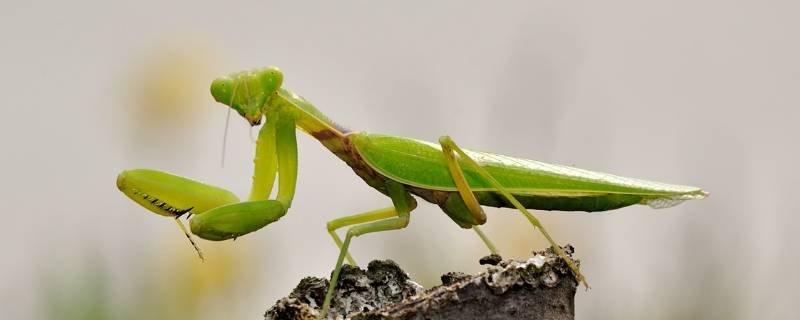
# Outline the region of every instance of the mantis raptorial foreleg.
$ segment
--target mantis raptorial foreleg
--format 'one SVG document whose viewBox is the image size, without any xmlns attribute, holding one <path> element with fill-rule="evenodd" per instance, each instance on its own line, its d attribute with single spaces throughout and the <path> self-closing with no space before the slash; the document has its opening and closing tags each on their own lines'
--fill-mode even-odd
<svg viewBox="0 0 800 320">
<path fill-rule="evenodd" d="M 205 261 L 204 255 L 199 247 L 195 242 L 193 238 L 184 225 L 179 216 L 175 217 L 175 221 L 190 243 L 197 253 L 199 258 L 203 261 Z"/>
<path fill-rule="evenodd" d="M 297 179 L 298 165 L 298 157 L 295 126 L 295 120 L 289 116 L 282 113 L 278 114 L 280 110 L 274 115 L 280 117 L 276 125 L 276 146 L 279 177 L 278 182 L 278 191 L 276 199 L 285 205 L 287 211 L 291 205 L 295 192 Z M 267 116 L 271 115 L 268 112 Z"/>
<path fill-rule="evenodd" d="M 276 108 L 269 112 L 269 120 L 260 131 L 256 149 L 255 166 L 250 201 L 242 202 L 230 191 L 209 185 L 190 179 L 155 170 L 143 169 L 124 171 L 117 178 L 117 187 L 130 198 L 154 213 L 174 218 L 202 259 L 202 254 L 189 233 L 178 218 L 191 215 L 189 222 L 191 233 L 205 239 L 217 241 L 235 238 L 257 230 L 281 218 L 290 207 L 295 191 L 297 171 L 297 154 L 295 124 L 294 119 L 290 113 L 281 114 L 282 110 Z M 278 174 L 278 190 L 276 200 L 268 199 L 275 181 Z"/>
<path fill-rule="evenodd" d="M 338 229 L 346 226 L 370 222 L 380 220 L 397 216 L 394 206 L 371 211 L 364 213 L 339 218 L 332 220 L 327 223 L 327 229 L 339 249 L 342 250 L 342 242 L 336 231 Z M 345 251 L 346 258 L 349 264 L 356 266 L 357 264 L 348 252 Z"/>
<path fill-rule="evenodd" d="M 117 176 L 117 187 L 131 199 L 152 212 L 175 219 L 176 223 L 189 240 L 202 260 L 203 256 L 200 250 L 179 218 L 183 216 L 194 215 L 195 218 L 215 208 L 240 202 L 234 194 L 227 190 L 200 182 L 161 171 L 146 169 L 125 170 Z"/>
<path fill-rule="evenodd" d="M 504 187 L 484 168 L 475 161 L 456 145 L 454 141 L 448 136 L 444 136 L 439 139 L 442 148 L 448 161 L 449 168 L 456 168 L 461 171 L 457 161 L 452 154 L 453 151 L 469 166 L 478 172 L 484 178 L 508 201 L 526 217 L 535 228 L 538 228 L 550 244 L 555 253 L 565 260 L 575 275 L 577 279 L 581 282 L 588 288 L 588 284 L 575 263 L 561 248 L 552 238 L 535 216 L 534 216 Z M 464 198 L 462 190 L 467 190 L 468 194 L 472 195 L 472 191 L 463 179 L 463 172 L 453 174 L 457 187 L 459 184 L 457 176 L 461 178 L 461 187 L 457 188 Z"/>
<path fill-rule="evenodd" d="M 255 169 L 250 197 L 251 201 L 230 204 L 218 207 L 197 216 L 190 220 L 191 232 L 202 238 L 209 240 L 224 240 L 234 238 L 257 230 L 281 218 L 289 210 L 295 191 L 297 171 L 297 154 L 295 124 L 291 117 L 282 117 L 276 109 L 259 133 L 259 138 L 256 149 Z M 278 191 L 276 200 L 268 199 L 274 183 L 276 172 L 278 173 Z"/>
<path fill-rule="evenodd" d="M 262 127 L 258 135 L 254 160 L 254 171 L 249 200 L 261 200 L 268 199 L 272 191 L 277 173 L 278 163 L 278 156 L 276 150 L 277 132 L 277 119 L 271 116 Z"/>
<path fill-rule="evenodd" d="M 348 250 L 351 239 L 364 234 L 384 231 L 395 230 L 404 228 L 408 225 L 410 217 L 410 211 L 416 207 L 416 201 L 411 198 L 403 185 L 388 179 L 386 183 L 387 192 L 393 203 L 393 209 L 381 212 L 378 210 L 360 215 L 355 215 L 363 218 L 372 213 L 372 218 L 379 219 L 380 214 L 385 214 L 392 213 L 393 218 L 389 218 L 351 227 L 347 232 L 345 239 L 341 246 L 340 253 L 323 303 L 323 307 L 318 319 L 323 319 L 327 314 L 344 260 Z"/>
<path fill-rule="evenodd" d="M 231 204 L 218 207 L 204 213 L 196 215 L 189 221 L 192 233 L 206 240 L 219 241 L 235 238 L 260 229 L 269 224 L 276 221 L 286 214 L 287 209 L 281 202 L 274 200 L 259 200 Z"/>
</svg>

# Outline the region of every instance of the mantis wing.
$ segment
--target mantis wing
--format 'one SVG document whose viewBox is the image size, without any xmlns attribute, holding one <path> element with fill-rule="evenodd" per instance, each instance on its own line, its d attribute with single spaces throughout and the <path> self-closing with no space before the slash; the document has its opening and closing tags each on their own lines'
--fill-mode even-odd
<svg viewBox="0 0 800 320">
<path fill-rule="evenodd" d="M 504 186 L 518 198 L 527 198 L 550 201 L 545 207 L 550 210 L 569 210 L 598 211 L 611 209 L 637 203 L 646 204 L 656 208 L 662 208 L 675 205 L 685 200 L 704 198 L 708 193 L 696 187 L 675 185 L 624 177 L 566 166 L 484 152 L 464 150 L 467 154 L 482 166 Z M 361 133 L 353 133 L 348 136 L 369 166 L 386 176 L 408 185 L 428 189 L 447 191 L 456 191 L 456 187 L 451 176 L 439 144 L 388 135 Z M 465 178 L 472 189 L 477 192 L 492 193 L 496 191 L 474 170 L 463 164 Z M 575 202 L 588 202 L 595 201 L 612 201 L 612 205 L 603 204 L 596 209 L 591 204 L 581 205 Z"/>
</svg>

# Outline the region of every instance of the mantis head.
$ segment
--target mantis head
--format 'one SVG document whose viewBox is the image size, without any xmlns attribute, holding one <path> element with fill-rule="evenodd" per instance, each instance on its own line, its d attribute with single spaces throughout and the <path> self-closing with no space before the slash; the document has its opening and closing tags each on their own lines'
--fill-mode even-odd
<svg viewBox="0 0 800 320">
<path fill-rule="evenodd" d="M 240 72 L 215 79 L 212 83 L 210 88 L 212 95 L 216 101 L 227 105 L 236 111 L 243 117 L 253 126 L 260 124 L 263 117 L 265 107 L 270 97 L 280 89 L 283 78 L 282 72 L 277 67 L 267 67 L 264 68 Z"/>
</svg>

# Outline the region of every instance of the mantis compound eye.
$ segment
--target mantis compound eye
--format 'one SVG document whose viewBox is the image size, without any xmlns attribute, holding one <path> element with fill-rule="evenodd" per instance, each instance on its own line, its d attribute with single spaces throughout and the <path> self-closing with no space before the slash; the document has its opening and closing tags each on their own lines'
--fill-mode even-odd
<svg viewBox="0 0 800 320">
<path fill-rule="evenodd" d="M 232 104 L 233 80 L 229 77 L 221 77 L 216 79 L 212 82 L 210 90 L 212 95 L 216 101 L 224 104 L 228 105 Z"/>
<path fill-rule="evenodd" d="M 256 74 L 262 88 L 267 95 L 271 94 L 276 91 L 281 87 L 283 79 L 283 75 L 281 71 L 276 67 L 270 66 L 257 71 Z"/>
</svg>

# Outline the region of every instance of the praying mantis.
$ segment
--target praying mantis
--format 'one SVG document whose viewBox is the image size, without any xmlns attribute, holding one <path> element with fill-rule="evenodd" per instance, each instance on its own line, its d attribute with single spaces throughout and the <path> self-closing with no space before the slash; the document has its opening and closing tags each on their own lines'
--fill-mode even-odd
<svg viewBox="0 0 800 320">
<path fill-rule="evenodd" d="M 653 182 L 485 152 L 462 149 L 449 136 L 443 136 L 435 143 L 394 136 L 351 131 L 337 125 L 305 99 L 282 87 L 284 74 L 274 66 L 236 73 L 215 79 L 209 88 L 215 100 L 228 106 L 255 127 L 265 120 L 256 140 L 253 181 L 248 201 L 241 201 L 232 192 L 173 174 L 147 169 L 126 170 L 119 174 L 116 181 L 118 189 L 135 202 L 157 214 L 174 219 L 202 259 L 202 254 L 191 235 L 214 241 L 233 239 L 260 229 L 284 216 L 291 206 L 296 188 L 298 167 L 296 129 L 309 134 L 349 166 L 367 184 L 389 198 L 392 204 L 388 207 L 335 219 L 327 223 L 327 230 L 340 250 L 319 318 L 326 317 L 344 260 L 356 265 L 348 250 L 352 238 L 372 233 L 406 228 L 419 198 L 437 205 L 460 227 L 473 229 L 492 253 L 498 250 L 479 227 L 488 220 L 481 206 L 515 208 L 546 238 L 555 253 L 565 260 L 577 279 L 588 286 L 576 263 L 564 252 L 529 209 L 590 212 L 612 210 L 636 204 L 646 204 L 656 208 L 673 206 L 685 200 L 705 198 L 708 193 L 699 188 Z M 336 231 L 349 226 L 343 242 Z M 276 181 L 278 188 L 274 199 L 269 199 Z M 184 226 L 181 217 L 187 217 L 191 233 Z"/>
</svg>

